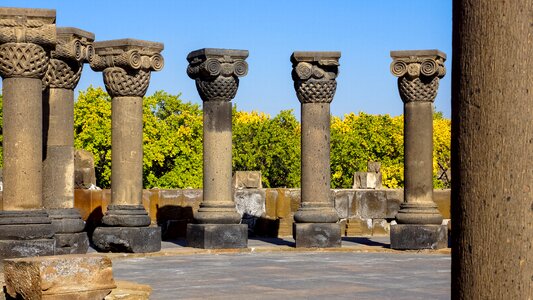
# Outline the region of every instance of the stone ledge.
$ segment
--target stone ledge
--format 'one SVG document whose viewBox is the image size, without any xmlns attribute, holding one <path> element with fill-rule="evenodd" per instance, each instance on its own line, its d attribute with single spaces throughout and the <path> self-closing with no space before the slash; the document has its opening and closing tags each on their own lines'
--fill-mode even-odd
<svg viewBox="0 0 533 300">
<path fill-rule="evenodd" d="M 156 252 L 161 250 L 161 227 L 97 227 L 93 233 L 92 240 L 97 250 L 103 252 L 115 252 L 138 253 Z"/>
<path fill-rule="evenodd" d="M 55 239 L 36 239 L 34 240 L 0 240 L 0 259 L 22 257 L 39 256 L 54 255 L 55 249 Z"/>
</svg>

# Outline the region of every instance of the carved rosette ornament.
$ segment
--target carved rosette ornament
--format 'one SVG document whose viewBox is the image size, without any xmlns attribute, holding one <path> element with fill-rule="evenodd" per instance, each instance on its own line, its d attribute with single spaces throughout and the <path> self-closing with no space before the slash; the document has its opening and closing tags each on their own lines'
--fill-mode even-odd
<svg viewBox="0 0 533 300">
<path fill-rule="evenodd" d="M 331 103 L 335 94 L 337 85 L 336 80 L 339 64 L 340 52 L 302 52 L 296 51 L 291 57 L 291 61 L 293 65 L 292 77 L 294 81 L 294 86 L 298 98 L 301 103 Z"/>
<path fill-rule="evenodd" d="M 444 77 L 446 73 L 444 62 L 447 56 L 439 50 L 421 50 L 419 51 L 392 51 L 391 54 L 393 61 L 390 68 L 392 74 L 398 78 L 398 87 L 402 101 L 405 103 L 412 102 L 433 102 L 437 94 L 440 79 Z"/>
<path fill-rule="evenodd" d="M 190 78 L 195 80 L 197 89 L 203 101 L 230 101 L 235 97 L 239 83 L 239 78 L 247 75 L 248 69 L 248 65 L 245 60 L 248 56 L 248 50 L 211 49 L 207 48 L 191 52 L 187 58 L 189 64 L 187 69 L 187 73 Z"/>
<path fill-rule="evenodd" d="M 92 45 L 94 38 L 94 34 L 76 28 L 66 27 L 57 27 L 57 34 L 58 40 L 55 50 L 52 51 L 50 63 L 47 71 L 43 79 L 43 88 L 49 87 L 54 88 L 70 89 L 73 90 L 77 85 L 81 76 L 84 63 L 89 62 L 94 58 L 94 49 Z"/>
<path fill-rule="evenodd" d="M 151 71 L 160 71 L 164 65 L 164 59 L 160 53 L 163 49 L 163 44 L 159 43 L 130 39 L 125 39 L 121 40 L 114 40 L 94 43 L 95 54 L 90 63 L 91 68 L 95 71 L 103 71 L 104 82 L 108 93 L 113 97 L 125 96 L 138 97 L 143 97 L 148 89 Z"/>
<path fill-rule="evenodd" d="M 56 41 L 55 11 L 45 10 L 38 10 L 11 8 L 4 8 L 0 13 L 0 75 L 4 78 L 22 77 L 29 78 L 42 78 L 48 67 L 50 51 L 55 47 Z"/>
</svg>

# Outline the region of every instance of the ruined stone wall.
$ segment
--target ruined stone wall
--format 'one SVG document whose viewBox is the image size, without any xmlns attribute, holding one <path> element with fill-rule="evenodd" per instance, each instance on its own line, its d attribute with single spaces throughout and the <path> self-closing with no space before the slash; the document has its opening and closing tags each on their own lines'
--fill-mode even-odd
<svg viewBox="0 0 533 300">
<path fill-rule="evenodd" d="M 343 236 L 367 236 L 388 235 L 390 223 L 394 218 L 403 200 L 403 189 L 335 189 L 331 191 L 331 196 L 334 200 L 336 210 L 339 215 Z M 237 210 L 242 216 L 242 222 L 249 225 L 250 235 L 275 237 L 292 236 L 293 216 L 300 204 L 300 189 L 274 188 L 267 189 L 238 189 L 233 191 Z M 187 223 L 192 223 L 197 212 L 202 198 L 202 189 L 165 190 L 153 189 L 143 191 L 143 204 L 150 216 L 153 224 L 157 224 L 162 227 L 163 239 L 170 239 L 184 237 Z M 110 190 L 80 190 L 75 190 L 75 207 L 79 209 L 84 220 L 87 220 L 89 232 L 91 228 L 97 226 L 106 210 L 111 198 Z M 450 190 L 434 190 L 434 198 L 442 215 L 446 219 L 450 219 Z"/>
</svg>

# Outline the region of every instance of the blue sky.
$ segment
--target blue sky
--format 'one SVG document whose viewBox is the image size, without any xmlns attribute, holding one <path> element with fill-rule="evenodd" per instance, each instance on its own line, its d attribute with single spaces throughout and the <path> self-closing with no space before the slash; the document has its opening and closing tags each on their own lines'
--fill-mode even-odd
<svg viewBox="0 0 533 300">
<path fill-rule="evenodd" d="M 449 55 L 446 64 L 449 74 L 442 80 L 435 104 L 437 109 L 449 117 L 451 108 L 451 47 L 452 15 L 451 0 L 407 0 L 403 1 L 339 0 L 269 0 L 214 0 L 192 1 L 168 0 L 163 1 L 115 0 L 70 1 L 52 0 L 3 0 L 1 6 L 44 8 L 55 8 L 57 12 L 57 25 L 77 27 L 95 33 L 97 40 L 133 38 L 164 42 L 165 67 L 161 72 L 153 73 L 148 95 L 157 90 L 164 90 L 173 94 L 182 93 L 182 100 L 201 103 L 193 81 L 186 76 L 186 56 L 190 51 L 205 47 L 243 49 L 249 50 L 249 74 L 241 79 L 240 88 L 234 101 L 239 109 L 248 111 L 256 110 L 275 115 L 281 110 L 294 109 L 299 116 L 299 104 L 292 85 L 290 55 L 294 50 L 337 50 L 342 52 L 337 92 L 331 107 L 332 114 L 338 116 L 351 112 L 363 111 L 367 113 L 400 115 L 403 107 L 397 91 L 396 80 L 389 72 L 390 50 L 439 49 Z M 96 73 L 86 66 L 77 90 L 84 90 L 90 85 L 103 87 L 101 73 Z"/>
</svg>

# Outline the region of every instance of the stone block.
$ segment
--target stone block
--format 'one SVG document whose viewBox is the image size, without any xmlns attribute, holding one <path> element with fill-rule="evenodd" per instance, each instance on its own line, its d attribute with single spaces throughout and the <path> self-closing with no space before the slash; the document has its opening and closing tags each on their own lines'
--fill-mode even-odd
<svg viewBox="0 0 533 300">
<path fill-rule="evenodd" d="M 36 239 L 34 240 L 0 240 L 0 259 L 9 258 L 23 257 L 42 256 L 54 255 L 55 249 L 55 239 Z"/>
<path fill-rule="evenodd" d="M 94 161 L 93 154 L 88 151 L 80 149 L 76 149 L 74 155 L 75 181 L 75 188 L 82 189 L 86 189 L 92 186 L 96 186 L 96 181 L 94 165 Z"/>
<path fill-rule="evenodd" d="M 266 196 L 265 190 L 253 189 L 247 189 L 245 190 L 235 190 L 234 197 L 237 212 L 241 215 L 241 217 L 245 216 L 260 217 L 264 216 L 266 212 L 265 204 L 265 200 Z"/>
<path fill-rule="evenodd" d="M 369 172 L 356 172 L 354 175 L 354 180 L 353 189 L 381 189 L 382 187 L 382 175 L 381 173 Z"/>
<path fill-rule="evenodd" d="M 99 256 L 73 255 L 65 255 L 63 256 L 53 256 L 10 259 L 4 261 L 4 273 L 7 293 L 12 297 L 18 299 L 102 299 L 116 287 L 113 277 L 111 260 L 107 257 Z"/>
<path fill-rule="evenodd" d="M 285 218 L 279 219 L 278 237 L 289 237 L 293 236 L 293 222 L 294 224 L 293 215 L 291 214 Z"/>
<path fill-rule="evenodd" d="M 301 190 L 299 189 L 287 189 L 286 194 L 286 196 L 289 200 L 291 211 L 293 213 L 297 211 L 299 209 L 301 201 Z"/>
<path fill-rule="evenodd" d="M 286 218 L 291 215 L 291 202 L 290 197 L 287 196 L 288 193 L 288 189 L 280 189 L 282 188 L 278 189 L 278 196 L 276 204 L 276 216 L 279 218 Z"/>
<path fill-rule="evenodd" d="M 433 193 L 433 199 L 436 204 L 437 204 L 439 212 L 441 213 L 444 219 L 450 219 L 451 217 L 450 209 L 451 197 L 451 190 L 449 189 L 442 189 L 440 190 L 434 190 Z"/>
<path fill-rule="evenodd" d="M 367 172 L 372 172 L 376 173 L 380 172 L 381 167 L 381 163 L 379 162 L 368 161 L 367 164 Z"/>
<path fill-rule="evenodd" d="M 112 292 L 103 299 L 106 300 L 146 300 L 150 299 L 150 295 L 153 289 L 148 285 L 140 284 L 134 282 L 117 280 L 115 282 L 117 287 L 111 291 Z"/>
<path fill-rule="evenodd" d="M 372 222 L 372 236 L 389 236 L 390 230 L 390 224 L 384 219 L 373 219 Z"/>
<path fill-rule="evenodd" d="M 359 206 L 359 216 L 364 219 L 386 218 L 387 214 L 387 195 L 385 190 L 374 190 L 369 189 L 365 190 L 357 190 L 355 195 L 358 208 Z"/>
<path fill-rule="evenodd" d="M 406 250 L 431 249 L 439 249 L 448 247 L 448 238 L 447 225 L 431 225 L 409 224 L 395 224 L 395 221 L 390 227 L 391 249 Z"/>
<path fill-rule="evenodd" d="M 187 229 L 187 245 L 190 247 L 206 249 L 217 249 L 240 248 L 246 248 L 248 240 L 248 226 L 245 224 L 188 224 Z"/>
<path fill-rule="evenodd" d="M 339 220 L 338 224 L 340 225 L 341 236 L 346 236 L 347 223 L 347 219 L 343 219 Z"/>
<path fill-rule="evenodd" d="M 358 217 L 347 218 L 346 229 L 346 236 L 371 236 L 372 234 L 372 229 L 373 225 L 372 223 L 372 219 L 362 219 Z"/>
<path fill-rule="evenodd" d="M 234 189 L 246 189 L 250 188 L 253 189 L 262 189 L 261 175 L 261 171 L 236 171 L 232 180 Z"/>
<path fill-rule="evenodd" d="M 276 219 L 277 217 L 276 210 L 278 194 L 278 190 L 274 189 L 266 189 L 265 194 L 265 210 L 266 218 L 272 219 Z"/>
<path fill-rule="evenodd" d="M 154 252 L 160 251 L 161 247 L 161 228 L 157 227 L 99 227 L 95 229 L 92 237 L 92 241 L 98 251 L 105 252 L 143 253 Z"/>
<path fill-rule="evenodd" d="M 403 203 L 404 197 L 404 190 L 402 189 L 387 189 L 385 190 L 384 190 L 386 194 L 387 204 L 386 218 L 393 219 L 394 219 L 400 208 L 401 203 Z"/>
<path fill-rule="evenodd" d="M 350 217 L 351 213 L 351 206 L 353 202 L 355 191 L 348 189 L 343 189 L 341 190 L 333 190 L 334 206 L 340 218 L 342 219 Z"/>
<path fill-rule="evenodd" d="M 83 254 L 87 253 L 89 246 L 89 242 L 88 237 L 86 232 L 82 232 L 78 233 L 57 233 L 54 235 L 55 243 L 55 255 L 74 254 Z"/>
<path fill-rule="evenodd" d="M 293 236 L 297 248 L 330 248 L 341 247 L 341 233 L 340 224 L 336 223 L 294 223 Z"/>
</svg>

